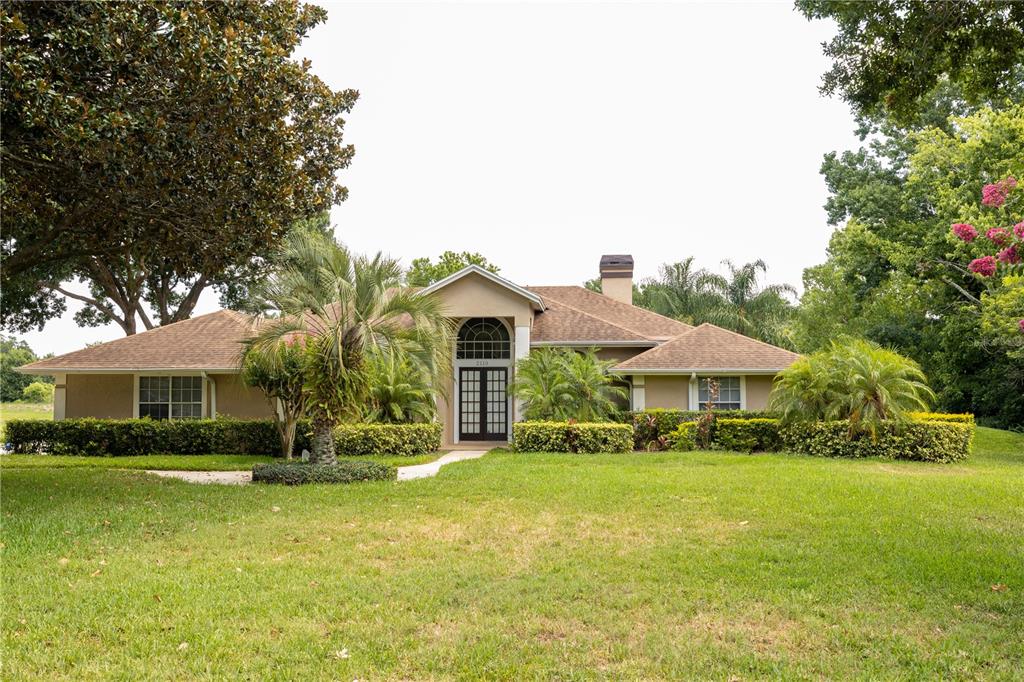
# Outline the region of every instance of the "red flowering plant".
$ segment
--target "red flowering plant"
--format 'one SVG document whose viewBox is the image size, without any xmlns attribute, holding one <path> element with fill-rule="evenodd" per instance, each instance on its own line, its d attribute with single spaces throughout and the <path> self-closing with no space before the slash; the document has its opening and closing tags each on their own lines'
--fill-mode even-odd
<svg viewBox="0 0 1024 682">
<path fill-rule="evenodd" d="M 997 212 L 997 222 L 1006 222 L 1007 226 L 987 229 L 982 237 L 977 228 L 966 222 L 953 223 L 950 231 L 952 238 L 970 245 L 969 250 L 974 257 L 967 266 L 967 270 L 984 283 L 989 290 L 993 291 L 1003 279 L 1024 274 L 1024 224 L 1019 211 L 1021 190 L 1015 177 L 1009 176 L 997 182 L 988 184 L 982 188 L 981 206 Z M 1024 318 L 1017 325 L 1020 331 L 1024 334 Z"/>
</svg>

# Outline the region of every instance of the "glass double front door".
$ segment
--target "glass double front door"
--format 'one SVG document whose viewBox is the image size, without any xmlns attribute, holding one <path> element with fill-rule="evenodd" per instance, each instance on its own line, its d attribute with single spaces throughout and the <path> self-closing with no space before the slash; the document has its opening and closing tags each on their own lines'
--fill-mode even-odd
<svg viewBox="0 0 1024 682">
<path fill-rule="evenodd" d="M 480 367 L 480 368 L 459 368 L 459 440 L 508 440 L 508 401 L 507 388 L 508 368 Z"/>
</svg>

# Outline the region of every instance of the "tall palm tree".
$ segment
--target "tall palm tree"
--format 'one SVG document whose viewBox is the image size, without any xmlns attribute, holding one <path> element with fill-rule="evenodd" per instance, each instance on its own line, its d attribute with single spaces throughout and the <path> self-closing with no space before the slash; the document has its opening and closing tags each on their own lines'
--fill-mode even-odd
<svg viewBox="0 0 1024 682">
<path fill-rule="evenodd" d="M 723 261 L 729 272 L 728 276 L 710 275 L 706 281 L 708 290 L 717 298 L 706 315 L 706 321 L 751 337 L 772 343 L 782 342 L 781 324 L 793 309 L 787 297 L 796 295 L 796 290 L 788 284 L 772 284 L 763 286 L 759 284 L 760 277 L 768 268 L 762 259 L 738 266 L 728 259 Z"/>
<path fill-rule="evenodd" d="M 342 421 L 360 417 L 370 388 L 368 355 L 373 352 L 388 352 L 403 356 L 433 377 L 450 372 L 452 329 L 436 297 L 422 296 L 400 286 L 402 271 L 397 261 L 379 254 L 369 257 L 355 255 L 329 237 L 309 230 L 295 230 L 286 241 L 279 267 L 268 280 L 263 293 L 264 307 L 278 315 L 261 326 L 257 336 L 248 342 L 250 349 L 272 355 L 280 340 L 296 340 L 305 347 L 304 388 L 309 398 L 305 408 L 313 426 L 311 462 L 335 463 L 333 428 Z"/>
<path fill-rule="evenodd" d="M 682 261 L 660 265 L 658 278 L 646 284 L 651 308 L 656 312 L 690 324 L 699 324 L 705 321 L 708 311 L 715 307 L 716 296 L 709 288 L 714 276 L 703 269 L 695 267 L 694 257 L 690 256 Z"/>
</svg>

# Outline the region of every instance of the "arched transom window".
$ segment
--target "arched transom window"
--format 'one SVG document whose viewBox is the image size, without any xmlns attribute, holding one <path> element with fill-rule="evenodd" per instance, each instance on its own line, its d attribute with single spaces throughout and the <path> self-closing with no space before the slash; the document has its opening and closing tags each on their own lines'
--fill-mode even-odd
<svg viewBox="0 0 1024 682">
<path fill-rule="evenodd" d="M 493 318 L 475 318 L 467 320 L 458 332 L 456 359 L 508 359 L 511 355 L 509 334 L 505 326 L 499 321 Z"/>
</svg>

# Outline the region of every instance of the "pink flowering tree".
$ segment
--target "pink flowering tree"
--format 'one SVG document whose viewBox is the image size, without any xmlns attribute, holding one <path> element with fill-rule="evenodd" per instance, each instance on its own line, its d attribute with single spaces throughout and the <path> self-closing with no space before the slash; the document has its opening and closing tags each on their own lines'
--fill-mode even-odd
<svg viewBox="0 0 1024 682">
<path fill-rule="evenodd" d="M 984 210 L 994 213 L 995 222 L 1003 225 L 989 228 L 983 232 L 970 223 L 964 222 L 953 223 L 950 232 L 952 240 L 962 242 L 969 261 L 965 269 L 986 286 L 988 296 L 996 296 L 999 289 L 1005 287 L 1016 289 L 1024 286 L 1024 223 L 1021 210 L 1021 195 L 1024 189 L 1018 187 L 1018 181 L 1011 175 L 997 182 L 986 185 L 982 189 L 981 203 Z M 1024 310 L 1003 310 L 1011 316 L 1017 316 L 1012 325 L 1016 333 L 1024 334 Z"/>
</svg>

